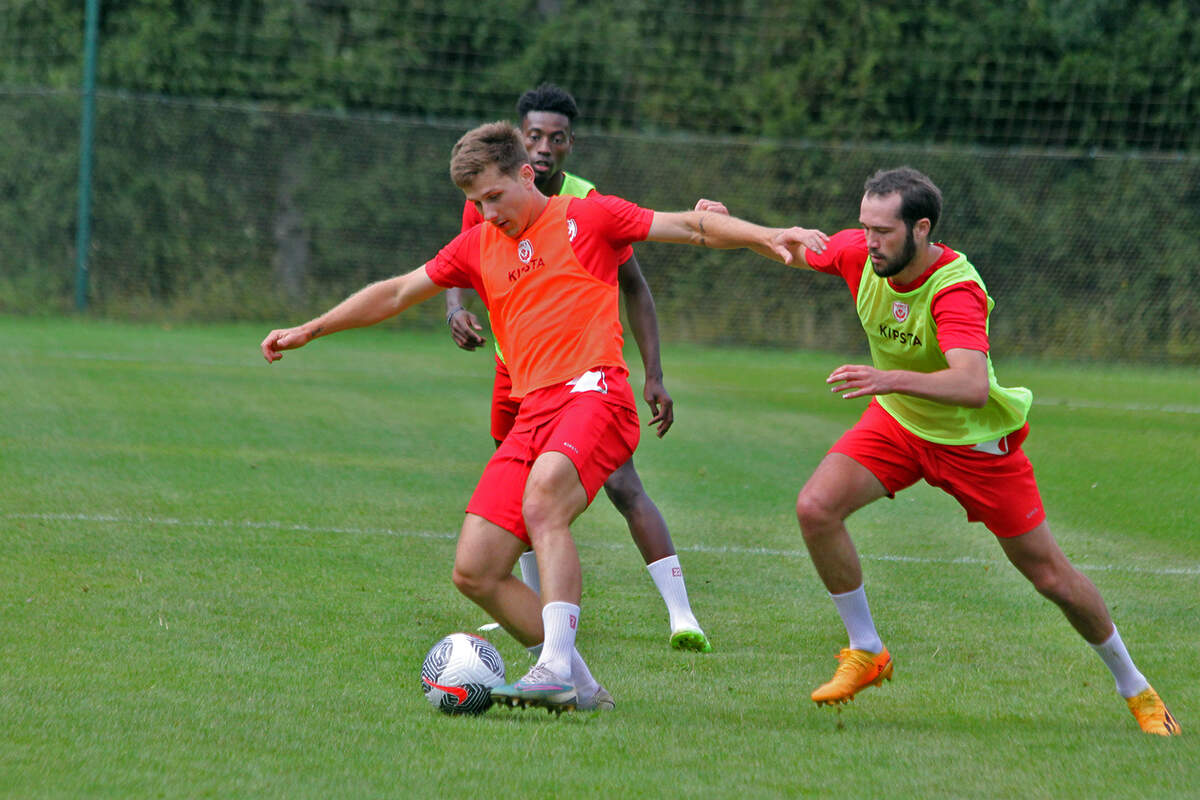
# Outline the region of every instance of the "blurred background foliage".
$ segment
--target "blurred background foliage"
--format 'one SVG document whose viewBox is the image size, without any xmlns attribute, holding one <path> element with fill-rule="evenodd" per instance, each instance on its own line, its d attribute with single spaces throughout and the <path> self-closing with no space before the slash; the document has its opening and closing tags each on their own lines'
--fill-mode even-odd
<svg viewBox="0 0 1200 800">
<path fill-rule="evenodd" d="M 972 258 L 998 302 L 991 330 L 1002 351 L 1059 357 L 1200 363 L 1200 270 L 1191 242 L 1200 226 L 1200 41 L 1191 3 L 1100 0 L 952 0 L 939 4 L 839 0 L 646 2 L 346 0 L 232 0 L 222 3 L 163 0 L 103 0 L 101 14 L 89 312 L 129 318 L 294 320 L 320 310 L 365 282 L 418 266 L 457 232 L 461 195 L 445 176 L 449 148 L 463 131 L 482 121 L 513 116 L 518 93 L 547 79 L 573 91 L 583 113 L 570 168 L 610 192 L 658 209 L 688 208 L 698 196 L 718 197 L 740 216 L 773 224 L 803 224 L 831 231 L 856 225 L 862 181 L 876 169 L 908 163 L 930 174 L 947 196 L 940 238 Z M 0 311 L 20 313 L 64 312 L 72 307 L 84 4 L 65 0 L 0 0 Z M 664 336 L 698 341 L 857 349 L 863 339 L 841 281 L 782 269 L 756 257 L 646 244 L 637 250 L 657 299 Z M 441 324 L 436 301 L 409 324 Z"/>
</svg>

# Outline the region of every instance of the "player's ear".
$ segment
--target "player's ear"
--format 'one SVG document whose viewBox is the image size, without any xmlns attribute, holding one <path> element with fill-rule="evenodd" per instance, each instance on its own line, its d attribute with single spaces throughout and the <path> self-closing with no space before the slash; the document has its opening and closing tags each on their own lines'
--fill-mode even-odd
<svg viewBox="0 0 1200 800">
<path fill-rule="evenodd" d="M 520 167 L 518 171 L 518 178 L 523 184 L 532 185 L 536 176 L 536 174 L 532 166 L 529 162 L 525 162 Z"/>
<path fill-rule="evenodd" d="M 919 237 L 927 241 L 931 230 L 931 221 L 927 218 L 921 218 L 914 223 L 914 237 Z"/>
</svg>

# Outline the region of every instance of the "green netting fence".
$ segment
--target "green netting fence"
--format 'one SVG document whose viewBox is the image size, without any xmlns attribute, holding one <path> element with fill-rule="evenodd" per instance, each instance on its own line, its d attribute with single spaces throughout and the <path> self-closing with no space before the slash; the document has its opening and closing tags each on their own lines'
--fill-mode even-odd
<svg viewBox="0 0 1200 800">
<path fill-rule="evenodd" d="M 87 313 L 133 319 L 293 321 L 317 312 L 366 282 L 420 265 L 457 231 L 462 196 L 447 179 L 448 150 L 463 130 L 510 114 L 517 93 L 549 76 L 575 91 L 584 112 L 571 168 L 610 192 L 658 209 L 683 209 L 701 195 L 724 200 L 738 215 L 773 224 L 803 224 L 831 231 L 855 225 L 863 180 L 878 168 L 907 164 L 931 174 L 947 197 L 939 238 L 972 258 L 998 302 L 991 334 L 1003 353 L 1104 360 L 1200 363 L 1200 270 L 1194 244 L 1200 213 L 1200 45 L 1186 2 L 957 2 L 942 4 L 742 0 L 738 2 L 422 2 L 418 0 L 241 0 L 231 3 L 101 2 L 100 45 Z M 0 313 L 68 312 L 74 309 L 84 4 L 58 0 L 0 0 Z M 859 349 L 863 340 L 840 280 L 787 270 L 750 255 L 644 244 L 637 249 L 658 304 L 664 338 L 718 343 Z M 432 303 L 404 324 L 440 325 L 441 311 Z"/>
<path fill-rule="evenodd" d="M 105 94 L 98 105 L 90 306 L 94 313 L 133 318 L 292 320 L 319 310 L 366 282 L 420 265 L 456 232 L 463 199 L 447 178 L 447 152 L 464 127 L 396 118 L 268 111 L 246 106 L 190 103 Z M 855 225 L 863 180 L 877 168 L 909 163 L 933 176 L 947 197 L 939 238 L 970 256 L 998 301 L 992 333 L 1005 352 L 1120 360 L 1200 362 L 1200 278 L 1193 239 L 1200 228 L 1200 159 L 1183 157 L 1073 156 L 948 147 L 828 145 L 689 136 L 620 135 L 583 130 L 570 165 L 604 190 L 665 211 L 688 207 L 698 196 L 721 198 L 737 214 L 772 224 L 803 224 L 831 231 Z M 665 337 L 709 342 L 850 348 L 862 343 L 843 283 L 835 279 L 786 269 L 750 255 L 644 243 L 637 250 L 658 304 Z M 8 94 L 0 108 L 0 211 L 0 311 L 71 308 L 79 102 L 73 93 Z M 414 316 L 423 324 L 437 324 L 441 316 L 435 307 Z"/>
</svg>

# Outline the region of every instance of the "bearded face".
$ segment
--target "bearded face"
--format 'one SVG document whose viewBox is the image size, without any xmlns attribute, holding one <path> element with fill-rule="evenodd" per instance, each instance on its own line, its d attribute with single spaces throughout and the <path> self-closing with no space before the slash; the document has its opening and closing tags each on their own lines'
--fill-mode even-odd
<svg viewBox="0 0 1200 800">
<path fill-rule="evenodd" d="M 869 251 L 873 269 L 876 275 L 883 278 L 893 277 L 905 269 L 912 261 L 916 253 L 916 245 L 911 227 L 906 226 L 906 235 L 902 246 L 899 251 L 890 254 L 885 252 L 882 248 Z"/>
</svg>

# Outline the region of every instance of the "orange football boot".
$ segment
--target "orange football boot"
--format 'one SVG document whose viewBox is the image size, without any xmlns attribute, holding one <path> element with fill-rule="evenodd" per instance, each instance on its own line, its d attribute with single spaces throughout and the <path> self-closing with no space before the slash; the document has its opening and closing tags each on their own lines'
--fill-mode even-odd
<svg viewBox="0 0 1200 800">
<path fill-rule="evenodd" d="M 819 705 L 825 704 L 832 705 L 852 701 L 856 693 L 868 686 L 880 686 L 884 680 L 891 680 L 893 673 L 893 662 L 886 648 L 877 654 L 861 650 L 843 648 L 838 655 L 839 664 L 832 679 L 814 691 L 810 697 Z"/>
<path fill-rule="evenodd" d="M 1153 687 L 1148 687 L 1139 694 L 1131 698 L 1127 698 L 1127 703 L 1142 730 L 1147 733 L 1163 736 L 1181 735 L 1181 727 L 1169 711 Z"/>
</svg>

